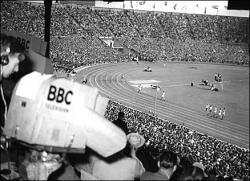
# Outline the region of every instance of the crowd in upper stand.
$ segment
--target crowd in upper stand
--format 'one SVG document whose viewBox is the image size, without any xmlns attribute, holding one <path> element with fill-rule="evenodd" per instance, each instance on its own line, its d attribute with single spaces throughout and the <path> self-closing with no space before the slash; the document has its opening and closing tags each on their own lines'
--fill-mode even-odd
<svg viewBox="0 0 250 181">
<path fill-rule="evenodd" d="M 115 121 L 119 111 L 125 112 L 125 120 L 129 129 L 129 132 L 137 132 L 143 136 L 148 147 L 155 152 L 161 153 L 164 150 L 168 150 L 177 153 L 180 157 L 184 157 L 193 163 L 197 162 L 202 163 L 205 167 L 205 171 L 208 176 L 214 174 L 217 176 L 230 176 L 234 178 L 241 179 L 245 176 L 248 176 L 249 168 L 249 150 L 244 149 L 222 141 L 204 134 L 190 130 L 184 126 L 175 124 L 157 117 L 149 113 L 142 112 L 113 101 L 110 101 L 105 115 L 110 121 Z"/>
<path fill-rule="evenodd" d="M 104 9 L 80 6 L 60 5 L 52 5 L 51 32 L 52 39 L 51 58 L 56 69 L 62 69 L 71 62 L 73 68 L 76 61 L 77 65 L 86 65 L 98 62 L 106 62 L 127 61 L 131 59 L 128 55 L 116 55 L 119 54 L 125 54 L 116 51 L 98 41 L 94 44 L 95 48 L 88 45 L 89 42 L 84 40 L 89 39 L 97 39 L 101 37 L 117 37 L 121 44 L 136 52 L 135 56 L 140 55 L 158 61 L 163 61 L 168 60 L 213 62 L 226 63 L 249 64 L 248 48 L 247 44 L 249 40 L 249 18 L 220 16 L 187 14 L 175 13 L 166 13 L 112 9 Z M 3 29 L 13 30 L 34 35 L 43 39 L 44 35 L 44 14 L 45 12 L 43 4 L 37 5 L 33 5 L 26 3 L 11 1 L 5 1 L 1 3 L 1 24 Z M 72 46 L 72 40 L 66 36 L 69 36 L 82 36 L 84 41 L 78 41 L 77 46 Z M 79 56 L 71 55 L 71 51 L 78 52 Z M 98 54 L 93 58 L 92 54 Z M 58 42 L 64 45 L 63 48 Z M 59 61 L 61 65 L 58 66 Z"/>
<path fill-rule="evenodd" d="M 75 68 L 81 66 L 103 63 L 110 63 L 126 61 L 130 61 L 130 53 L 122 53 L 110 47 L 103 43 L 100 37 L 117 37 L 121 44 L 133 50 L 139 54 L 142 60 L 148 57 L 156 61 L 190 61 L 245 64 L 249 64 L 249 49 L 248 45 L 249 41 L 249 18 L 173 13 L 161 13 L 127 10 L 119 10 L 72 6 L 68 5 L 57 5 L 52 7 L 51 30 L 51 51 L 50 57 L 53 63 L 54 69 L 58 71 L 70 72 Z M 249 167 L 249 150 L 245 150 L 205 135 L 189 130 L 183 126 L 179 126 L 148 114 L 126 107 L 114 102 L 110 102 L 106 116 L 110 120 L 114 120 L 118 110 L 121 110 L 125 112 L 127 124 L 131 132 L 138 132 L 143 135 L 150 146 L 159 152 L 165 149 L 178 153 L 181 157 L 186 157 L 193 162 L 202 162 L 204 165 L 208 174 L 215 170 L 218 175 L 227 175 L 236 178 L 241 178 L 248 175 Z M 44 14 L 45 12 L 43 4 L 39 5 L 32 5 L 28 3 L 12 1 L 3 1 L 1 4 L 1 29 L 12 30 L 33 35 L 42 39 L 44 38 Z"/>
<path fill-rule="evenodd" d="M 51 45 L 52 49 L 57 50 L 51 52 L 51 58 L 58 63 L 54 64 L 54 69 L 60 69 L 61 64 L 67 65 L 66 69 L 67 68 L 66 72 L 70 72 L 73 69 L 80 66 L 87 65 L 106 63 L 110 63 L 121 62 L 124 60 L 126 60 L 125 55 L 116 53 L 115 50 L 111 49 L 102 43 L 101 40 L 95 37 L 86 36 L 86 38 L 82 36 L 67 36 L 69 37 L 61 38 L 53 38 L 52 41 Z M 104 51 L 99 51 L 100 49 Z M 77 47 L 79 48 L 74 48 Z"/>
</svg>

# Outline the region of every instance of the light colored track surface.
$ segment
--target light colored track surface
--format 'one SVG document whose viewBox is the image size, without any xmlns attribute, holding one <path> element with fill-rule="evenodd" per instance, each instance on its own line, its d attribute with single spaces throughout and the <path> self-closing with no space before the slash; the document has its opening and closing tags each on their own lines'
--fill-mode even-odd
<svg viewBox="0 0 250 181">
<path fill-rule="evenodd" d="M 103 95 L 112 98 L 112 99 L 122 103 L 125 105 L 147 112 L 150 110 L 154 110 L 154 104 L 151 103 L 154 102 L 154 97 L 146 94 L 138 94 L 135 88 L 129 85 L 128 82 L 121 79 L 121 74 L 125 75 L 130 72 L 135 71 L 139 68 L 131 64 L 110 64 L 106 65 L 101 65 L 90 67 L 81 71 L 76 75 L 75 80 L 82 83 L 83 77 L 87 77 L 88 81 L 88 84 L 99 89 Z M 217 138 L 224 141 L 249 149 L 249 128 L 242 125 L 233 123 L 226 120 L 222 120 L 218 121 L 205 116 L 200 112 L 166 101 L 157 101 L 157 115 L 162 118 L 174 122 L 178 124 L 183 124 L 189 128 L 197 131 Z"/>
</svg>

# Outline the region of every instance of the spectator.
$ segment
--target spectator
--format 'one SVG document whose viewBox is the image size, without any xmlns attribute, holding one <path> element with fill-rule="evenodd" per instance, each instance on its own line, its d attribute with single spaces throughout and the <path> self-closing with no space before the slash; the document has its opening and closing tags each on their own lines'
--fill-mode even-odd
<svg viewBox="0 0 250 181">
<path fill-rule="evenodd" d="M 105 159 L 101 159 L 94 162 L 93 166 L 93 170 L 92 172 L 94 177 L 95 177 L 102 180 L 133 180 L 140 177 L 144 171 L 145 170 L 142 166 L 140 162 L 136 159 L 126 156 L 124 150 L 123 150 L 109 158 Z"/>
<path fill-rule="evenodd" d="M 0 66 L 1 70 L 0 71 L 1 75 L 0 79 L 1 97 L 0 103 L 1 107 L 1 115 L 0 113 L 1 121 L 1 131 L 2 133 L 2 128 L 5 124 L 5 120 L 7 119 L 7 104 L 4 97 L 4 94 L 2 86 L 2 80 L 3 78 L 7 78 L 14 73 L 19 71 L 19 67 L 20 61 L 24 60 L 25 58 L 24 54 L 25 48 L 20 44 L 16 41 L 16 38 L 1 33 L 1 59 Z"/>
<path fill-rule="evenodd" d="M 142 162 L 143 166 L 144 167 L 146 171 L 155 172 L 158 170 L 157 161 L 152 155 L 149 149 L 150 148 L 145 145 L 143 145 L 143 146 L 137 149 L 136 154 L 137 158 Z"/>
<path fill-rule="evenodd" d="M 130 146 L 130 153 L 131 157 L 137 160 L 141 166 L 141 167 L 144 171 L 142 172 L 145 172 L 145 169 L 143 166 L 142 162 L 138 159 L 137 154 L 137 152 L 138 148 L 142 147 L 144 145 L 145 141 L 145 140 L 142 136 L 137 133 L 131 133 L 127 135 L 128 142 Z"/>
<path fill-rule="evenodd" d="M 125 132 L 126 136 L 129 132 L 126 122 L 125 121 L 124 122 L 125 118 L 124 112 L 119 112 L 118 114 L 118 118 L 114 121 L 112 122 L 117 126 L 119 127 Z"/>
<path fill-rule="evenodd" d="M 3 77 L 3 78 L 7 78 L 12 74 L 19 71 L 19 62 L 25 59 L 24 53 L 25 49 L 21 44 L 17 42 L 16 38 L 12 37 L 13 36 L 8 36 L 1 33 L 1 67 L 2 67 L 0 71 L 1 71 L 1 77 L 0 81 L 2 81 L 2 75 Z"/>
<path fill-rule="evenodd" d="M 191 166 L 189 167 L 179 167 L 173 174 L 170 180 L 171 181 L 179 181 L 196 180 L 204 180 L 204 175 L 205 177 L 203 170 L 200 168 L 195 166 Z"/>
<path fill-rule="evenodd" d="M 140 180 L 169 180 L 175 170 L 176 170 L 177 166 L 177 154 L 168 151 L 164 151 L 160 156 L 158 163 L 159 170 L 156 172 L 146 172 L 141 176 Z"/>
</svg>

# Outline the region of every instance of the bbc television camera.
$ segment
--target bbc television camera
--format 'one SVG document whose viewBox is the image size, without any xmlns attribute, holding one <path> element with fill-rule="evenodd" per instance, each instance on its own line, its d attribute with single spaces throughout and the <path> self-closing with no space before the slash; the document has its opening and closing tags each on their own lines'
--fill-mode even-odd
<svg viewBox="0 0 250 181">
<path fill-rule="evenodd" d="M 41 155 L 41 159 L 26 166 L 27 176 L 29 180 L 46 180 L 51 173 L 59 168 L 64 157 L 58 158 L 58 153 L 66 154 L 64 153 L 85 153 L 85 148 L 88 147 L 104 157 L 110 156 L 123 149 L 127 142 L 125 133 L 118 127 L 103 117 L 109 100 L 99 94 L 98 89 L 63 78 L 57 78 L 53 75 L 47 74 L 42 74 L 38 72 L 33 72 L 21 78 L 13 91 L 5 125 L 3 129 L 4 136 L 7 142 L 15 141 L 33 150 L 36 150 Z M 13 170 L 7 178 L 13 177 Z"/>
<path fill-rule="evenodd" d="M 60 165 L 64 159 L 67 153 L 85 153 L 85 148 L 88 147 L 104 157 L 110 156 L 124 148 L 127 141 L 125 133 L 119 128 L 103 117 L 109 100 L 100 95 L 98 89 L 69 80 L 52 75 L 53 69 L 51 61 L 44 56 L 46 48 L 45 44 L 39 40 L 26 36 L 14 32 L 14 37 L 24 37 L 22 42 L 25 42 L 30 46 L 26 47 L 25 55 L 28 61 L 22 61 L 30 64 L 24 68 L 30 67 L 31 69 L 36 71 L 26 75 L 19 80 L 13 91 L 3 131 L 3 133 L 1 128 L 1 157 L 2 155 L 2 150 L 5 150 L 8 158 L 8 151 L 11 147 L 12 143 L 17 142 L 27 147 L 27 151 L 37 152 L 39 159 L 29 164 L 25 163 L 25 170 L 28 180 L 46 180 L 49 174 L 56 170 Z M 19 178 L 19 174 L 10 168 L 10 162 L 1 162 L 0 179 L 10 180 Z M 7 163 L 8 169 L 4 168 L 5 163 Z M 1 63 L 6 60 L 1 58 Z"/>
<path fill-rule="evenodd" d="M 13 92 L 7 116 L 7 120 L 3 131 L 6 137 L 15 139 L 27 144 L 38 147 L 44 150 L 59 152 L 83 153 L 86 145 L 101 155 L 105 157 L 109 156 L 121 150 L 126 144 L 126 137 L 124 132 L 109 121 L 104 118 L 105 110 L 109 99 L 103 97 L 99 94 L 98 89 L 83 85 L 73 81 L 62 78 L 57 78 L 52 75 L 41 74 L 37 72 L 33 72 L 20 79 Z"/>
</svg>

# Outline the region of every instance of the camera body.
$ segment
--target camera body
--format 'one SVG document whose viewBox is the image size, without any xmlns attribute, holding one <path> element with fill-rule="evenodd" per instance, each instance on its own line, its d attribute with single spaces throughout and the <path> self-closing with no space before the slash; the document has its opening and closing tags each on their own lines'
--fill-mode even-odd
<svg viewBox="0 0 250 181">
<path fill-rule="evenodd" d="M 127 141 L 125 133 L 111 122 L 104 118 L 104 114 L 108 103 L 108 99 L 101 96 L 97 88 L 95 88 L 62 78 L 57 78 L 53 75 L 47 75 L 36 72 L 32 72 L 19 80 L 13 92 L 7 116 L 7 120 L 3 131 L 6 136 L 17 140 L 26 144 L 34 146 L 52 152 L 58 152 L 83 153 L 86 145 L 101 155 L 105 157 L 109 156 L 119 151 L 125 147 Z"/>
</svg>

